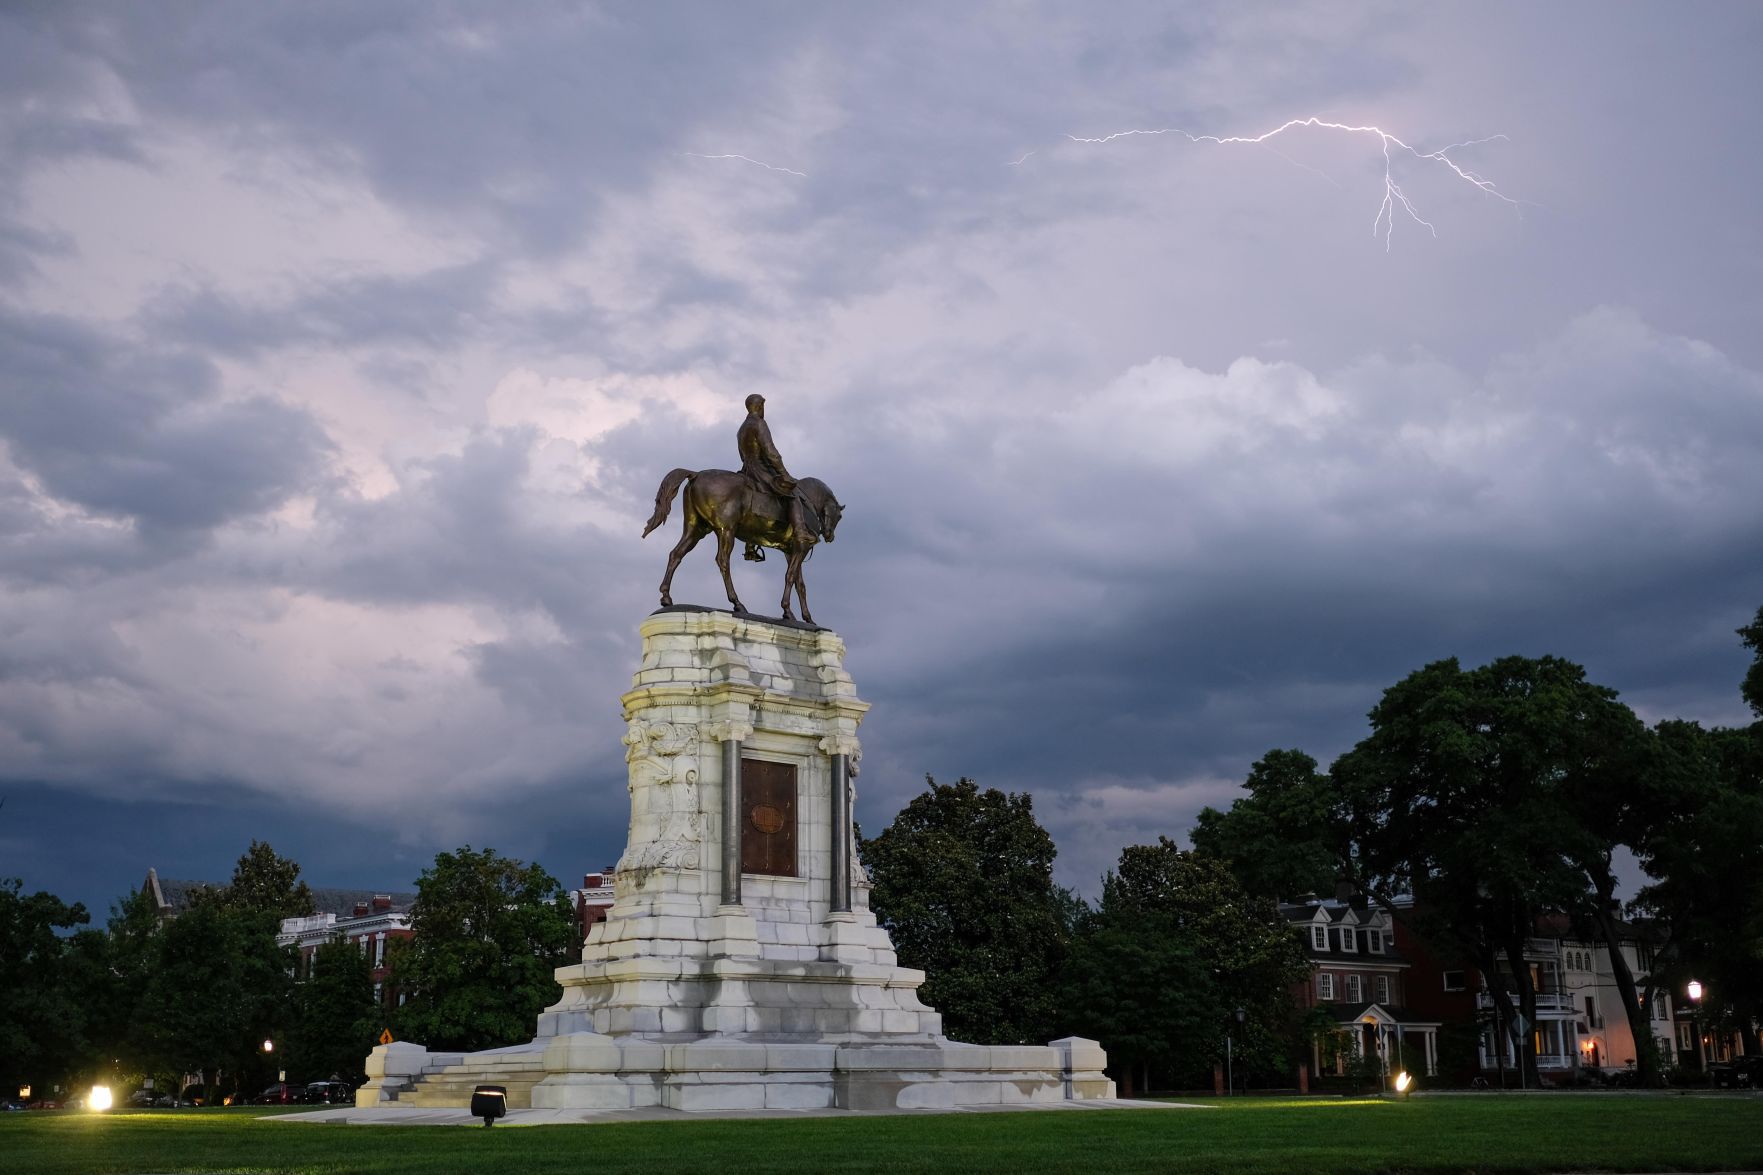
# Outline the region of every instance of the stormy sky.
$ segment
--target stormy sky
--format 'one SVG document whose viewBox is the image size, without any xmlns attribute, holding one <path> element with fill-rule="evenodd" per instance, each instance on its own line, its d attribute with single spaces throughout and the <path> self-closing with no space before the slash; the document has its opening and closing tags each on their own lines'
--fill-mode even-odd
<svg viewBox="0 0 1763 1175">
<path fill-rule="evenodd" d="M 825 478 L 848 505 L 839 540 L 807 568 L 816 618 L 843 633 L 869 714 L 857 817 L 873 833 L 933 774 L 1029 792 L 1060 847 L 1059 879 L 1090 890 L 1124 845 L 1182 833 L 1270 747 L 1299 746 L 1326 761 L 1358 739 L 1380 690 L 1431 659 L 1556 654 L 1578 660 L 1645 716 L 1740 722 L 1738 627 L 1763 601 L 1763 169 L 1755 145 L 1763 8 L 1732 4 L 1184 5 L 384 4 L 6 4 L 0 27 L 0 872 L 103 909 L 145 873 L 221 879 L 252 836 L 300 859 L 313 883 L 404 890 L 436 851 L 468 842 L 539 861 L 567 882 L 618 857 L 626 822 L 618 706 L 676 523 L 637 538 L 668 468 L 731 466 L 743 396 L 760 391 L 791 469 Z M 1414 208 L 1377 223 L 1387 164 L 1377 135 L 1298 127 L 1257 145 L 1118 131 L 1249 137 L 1305 116 L 1396 134 L 1389 175 Z M 722 603 L 708 549 L 681 568 L 677 600 Z M 777 560 L 736 571 L 749 606 L 776 603 Z"/>
</svg>

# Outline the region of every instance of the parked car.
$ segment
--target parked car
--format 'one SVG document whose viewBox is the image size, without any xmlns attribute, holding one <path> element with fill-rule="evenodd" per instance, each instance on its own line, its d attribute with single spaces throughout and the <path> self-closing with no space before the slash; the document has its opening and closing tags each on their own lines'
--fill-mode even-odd
<svg viewBox="0 0 1763 1175">
<path fill-rule="evenodd" d="M 0 1103 L 0 1112 L 23 1112 L 26 1106 L 21 1101 L 15 1100 L 7 1100 Z"/>
<path fill-rule="evenodd" d="M 1729 1062 L 1714 1064 L 1708 1068 L 1714 1085 L 1721 1088 L 1763 1088 L 1763 1057 L 1738 1057 Z"/>
<path fill-rule="evenodd" d="M 315 1081 L 305 1087 L 303 1100 L 310 1104 L 353 1104 L 353 1089 L 345 1083 L 338 1081 Z"/>
<path fill-rule="evenodd" d="M 145 1088 L 133 1091 L 125 1100 L 123 1104 L 137 1108 L 148 1107 L 154 1104 L 157 1096 L 154 1091 Z"/>
<path fill-rule="evenodd" d="M 283 1082 L 276 1082 L 251 1100 L 256 1104 L 272 1105 L 277 1104 L 298 1104 L 303 1100 L 304 1088 Z"/>
<path fill-rule="evenodd" d="M 195 1106 L 201 1106 L 207 1104 L 207 1091 L 205 1086 L 194 1084 L 183 1087 L 178 1096 L 179 1102 L 186 1105 Z"/>
<path fill-rule="evenodd" d="M 58 1110 L 64 1108 L 61 1102 L 49 1099 L 35 1100 L 26 1106 L 26 1110 Z"/>
</svg>

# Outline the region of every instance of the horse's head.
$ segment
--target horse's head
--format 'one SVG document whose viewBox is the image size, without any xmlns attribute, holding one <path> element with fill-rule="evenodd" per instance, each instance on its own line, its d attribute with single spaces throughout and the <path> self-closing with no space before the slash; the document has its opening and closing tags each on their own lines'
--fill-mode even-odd
<svg viewBox="0 0 1763 1175">
<path fill-rule="evenodd" d="M 823 527 L 823 537 L 827 543 L 833 542 L 836 529 L 842 517 L 842 505 L 829 494 L 827 502 L 821 512 Z"/>
<path fill-rule="evenodd" d="M 842 505 L 823 481 L 817 478 L 803 478 L 800 485 L 808 492 L 811 505 L 820 522 L 820 537 L 829 543 L 833 542 L 836 529 L 842 516 Z"/>
</svg>

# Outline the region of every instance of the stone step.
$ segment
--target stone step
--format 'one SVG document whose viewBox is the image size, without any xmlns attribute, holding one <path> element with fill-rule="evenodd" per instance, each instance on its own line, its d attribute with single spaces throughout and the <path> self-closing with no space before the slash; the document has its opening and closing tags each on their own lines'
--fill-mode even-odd
<svg viewBox="0 0 1763 1175">
<path fill-rule="evenodd" d="M 546 1075 L 544 1068 L 529 1057 L 499 1059 L 487 1064 L 450 1066 L 438 1072 L 423 1075 L 416 1080 L 414 1089 L 397 1093 L 397 1104 L 425 1108 L 467 1108 L 475 1086 L 482 1084 L 501 1085 L 507 1090 L 507 1108 L 532 1108 L 531 1091 Z"/>
</svg>

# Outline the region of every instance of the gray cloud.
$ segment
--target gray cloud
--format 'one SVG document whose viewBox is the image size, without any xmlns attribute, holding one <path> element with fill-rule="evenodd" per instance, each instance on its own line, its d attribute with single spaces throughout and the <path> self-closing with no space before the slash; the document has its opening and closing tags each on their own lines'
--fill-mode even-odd
<svg viewBox="0 0 1763 1175">
<path fill-rule="evenodd" d="M 763 391 L 791 467 L 829 480 L 849 508 L 839 539 L 807 568 L 816 615 L 844 633 L 869 714 L 859 815 L 878 828 L 929 772 L 1035 792 L 1068 880 L 1089 884 L 1126 842 L 1179 832 L 1271 746 L 1299 745 L 1324 759 L 1353 742 L 1381 688 L 1430 658 L 1550 652 L 1578 659 L 1650 715 L 1737 721 L 1742 652 L 1729 632 L 1763 600 L 1756 452 L 1763 437 L 1755 160 L 1731 149 L 1740 112 L 1756 108 L 1755 13 L 1508 7 L 1213 9 L 893 6 L 881 10 L 380 5 L 8 10 L 0 36 L 0 129 L 19 162 L 0 189 L 0 416 L 0 741 L 8 776 L 94 805 L 159 787 L 220 813 L 290 794 L 341 827 L 401 826 L 403 860 L 470 837 L 545 856 L 561 876 L 616 856 L 622 821 L 617 709 L 673 529 L 636 539 L 666 469 L 730 465 L 741 397 Z M 1445 175 L 1404 164 L 1400 179 L 1439 232 L 1401 220 L 1388 253 L 1369 234 L 1383 166 L 1374 144 L 1317 133 L 1242 151 L 1143 137 L 1098 147 L 1064 137 L 1159 125 L 1243 134 L 1312 112 L 1380 122 L 1427 146 L 1506 132 L 1465 157 L 1529 203 L 1518 211 Z M 716 604 L 723 595 L 707 548 L 681 568 L 676 596 Z M 771 606 L 779 570 L 737 569 L 749 605 Z M 806 177 L 686 154 L 745 153 Z"/>
<path fill-rule="evenodd" d="M 213 365 L 189 354 L 124 345 L 76 322 L 55 317 L 0 314 L 0 427 L 16 463 L 38 476 L 49 495 L 103 515 L 132 520 L 145 536 L 165 537 L 209 529 L 231 518 L 264 512 L 314 480 L 326 445 L 324 435 L 304 411 L 261 397 L 222 401 Z"/>
</svg>

